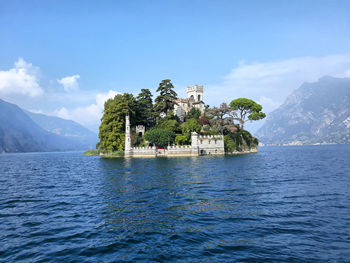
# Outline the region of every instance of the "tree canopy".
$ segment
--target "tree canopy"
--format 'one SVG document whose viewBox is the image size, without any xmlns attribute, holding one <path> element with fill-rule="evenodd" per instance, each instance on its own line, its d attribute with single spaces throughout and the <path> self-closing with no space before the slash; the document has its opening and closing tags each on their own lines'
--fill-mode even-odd
<svg viewBox="0 0 350 263">
<path fill-rule="evenodd" d="M 208 117 L 210 123 L 214 130 L 215 130 L 222 134 L 226 134 L 234 132 L 238 129 L 234 123 L 234 122 L 236 114 L 230 106 L 228 106 L 225 102 L 220 105 L 220 107 L 214 107 L 213 109 L 209 109 L 207 112 Z"/>
<path fill-rule="evenodd" d="M 230 104 L 230 108 L 231 107 L 233 111 L 235 111 L 237 115 L 236 119 L 240 121 L 242 129 L 244 128 L 244 123 L 248 120 L 258 120 L 262 119 L 266 117 L 265 113 L 261 112 L 262 108 L 262 106 L 254 101 L 250 99 L 244 98 L 237 98 L 239 99 L 232 100 Z"/>
<path fill-rule="evenodd" d="M 131 117 L 131 123 L 134 123 L 134 116 L 136 109 L 136 101 L 132 94 L 125 93 L 121 95 L 119 94 L 112 99 L 109 99 L 105 102 L 104 107 L 104 111 L 103 115 L 101 119 L 101 124 L 99 128 L 99 140 L 100 138 L 99 147 L 100 151 L 105 152 L 123 150 L 124 146 L 125 138 L 125 117 L 128 113 Z"/>
<path fill-rule="evenodd" d="M 144 136 L 147 141 L 152 144 L 158 146 L 166 147 L 168 145 L 173 143 L 174 142 L 175 134 L 173 131 L 165 129 L 155 127 L 146 132 Z"/>
<path fill-rule="evenodd" d="M 143 125 L 147 128 L 151 127 L 153 126 L 155 121 L 154 118 L 154 111 L 153 107 L 152 94 L 149 89 L 141 89 L 141 91 L 136 98 L 136 122 L 141 125 Z"/>
<path fill-rule="evenodd" d="M 187 114 L 186 118 L 187 120 L 191 119 L 195 119 L 198 120 L 200 118 L 201 114 L 202 114 L 200 110 L 194 107 L 192 107 Z"/>
<path fill-rule="evenodd" d="M 161 81 L 157 90 L 157 92 L 161 92 L 160 93 L 155 100 L 155 111 L 157 115 L 157 117 L 162 113 L 168 114 L 168 110 L 169 111 L 174 109 L 175 101 L 177 98 L 177 94 L 174 90 L 174 87 L 170 79 L 166 79 Z"/>
</svg>

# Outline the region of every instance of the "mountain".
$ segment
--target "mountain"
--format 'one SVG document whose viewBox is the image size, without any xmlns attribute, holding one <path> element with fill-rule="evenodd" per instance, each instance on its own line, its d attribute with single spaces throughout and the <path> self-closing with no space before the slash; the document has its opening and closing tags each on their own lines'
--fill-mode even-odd
<svg viewBox="0 0 350 263">
<path fill-rule="evenodd" d="M 335 143 L 339 144 L 350 143 L 350 78 L 336 78 L 327 76 L 320 79 L 314 83 L 305 83 L 292 93 L 280 107 L 268 115 L 265 124 L 258 130 L 256 134 L 262 144 L 287 144 L 291 145 L 312 144 L 324 144 Z"/>
<path fill-rule="evenodd" d="M 81 150 L 86 149 L 86 145 L 75 138 L 71 138 L 63 136 L 47 131 L 41 127 L 34 121 L 21 109 L 17 105 L 6 102 L 0 99 L 0 153 L 21 152 L 55 151 Z"/>
<path fill-rule="evenodd" d="M 95 149 L 98 138 L 96 134 L 79 124 L 71 120 L 67 120 L 57 117 L 53 116 L 49 116 L 42 114 L 38 113 L 34 113 L 24 110 L 25 113 L 38 125 L 42 128 L 47 131 L 64 137 L 69 138 L 78 142 L 86 149 Z"/>
</svg>

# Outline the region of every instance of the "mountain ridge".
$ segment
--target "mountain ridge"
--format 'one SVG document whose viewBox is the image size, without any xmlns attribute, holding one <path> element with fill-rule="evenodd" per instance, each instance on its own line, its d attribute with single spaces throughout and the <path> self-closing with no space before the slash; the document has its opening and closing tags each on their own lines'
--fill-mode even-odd
<svg viewBox="0 0 350 263">
<path fill-rule="evenodd" d="M 282 105 L 277 109 L 269 114 L 264 125 L 258 130 L 256 134 L 262 144 L 274 145 L 330 144 L 334 144 L 350 143 L 350 78 L 338 78 L 326 76 L 321 78 L 317 82 L 309 83 L 304 83 L 290 94 Z"/>
<path fill-rule="evenodd" d="M 87 149 L 94 149 L 98 140 L 98 136 L 94 133 L 85 127 L 75 122 L 75 121 L 63 119 L 55 116 L 51 116 L 40 113 L 35 113 L 25 110 L 23 110 L 34 122 L 47 131 L 62 136 L 69 138 L 78 140 L 85 144 Z"/>
<path fill-rule="evenodd" d="M 75 138 L 53 133 L 43 128 L 36 122 L 23 110 L 18 106 L 0 99 L 0 153 L 31 152 L 63 151 L 76 150 L 86 150 L 86 148 L 94 148 L 95 145 L 87 144 L 79 138 Z M 46 116 L 46 117 L 50 119 L 50 116 Z"/>
</svg>

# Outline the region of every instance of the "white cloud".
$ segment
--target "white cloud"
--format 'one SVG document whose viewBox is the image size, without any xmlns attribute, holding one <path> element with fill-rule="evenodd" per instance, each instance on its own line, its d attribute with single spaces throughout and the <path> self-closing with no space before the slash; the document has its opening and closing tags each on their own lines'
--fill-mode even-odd
<svg viewBox="0 0 350 263">
<path fill-rule="evenodd" d="M 260 102 L 264 108 L 264 112 L 269 112 L 278 107 L 293 90 L 298 88 L 304 82 L 313 82 L 326 75 L 340 77 L 350 77 L 350 54 L 342 54 L 340 55 L 331 55 L 323 57 L 303 57 L 277 61 L 271 62 L 260 62 L 248 64 L 241 62 L 227 75 L 223 79 L 222 83 L 217 85 L 208 85 L 205 90 L 206 103 L 213 105 L 219 105 L 224 99 L 228 102 L 239 97 L 247 97 Z"/>
<path fill-rule="evenodd" d="M 14 68 L 12 68 L 7 71 L 0 71 L 0 95 L 8 95 L 37 97 L 43 94 L 43 90 L 40 86 L 38 81 L 39 75 L 39 68 L 35 67 L 30 63 L 27 63 L 23 58 L 19 58 L 14 64 Z"/>
<path fill-rule="evenodd" d="M 98 93 L 96 96 L 96 103 L 84 107 L 80 107 L 72 109 L 68 109 L 64 107 L 58 110 L 54 111 L 53 115 L 66 119 L 73 120 L 83 125 L 96 132 L 100 124 L 100 121 L 104 107 L 104 102 L 110 98 L 114 98 L 114 96 L 121 93 L 111 90 L 107 93 Z"/>
<path fill-rule="evenodd" d="M 122 93 L 111 90 L 108 90 L 110 91 L 106 94 L 100 93 L 96 95 L 96 102 L 98 107 L 103 110 L 104 108 L 104 104 L 109 98 L 113 98 L 117 95 Z"/>
<path fill-rule="evenodd" d="M 61 84 L 66 92 L 71 92 L 79 90 L 78 80 L 80 77 L 80 75 L 72 75 L 74 76 L 69 76 L 61 78 L 56 81 Z"/>
<path fill-rule="evenodd" d="M 38 109 L 28 109 L 28 111 L 33 113 L 44 114 L 44 112 L 42 110 Z"/>
</svg>

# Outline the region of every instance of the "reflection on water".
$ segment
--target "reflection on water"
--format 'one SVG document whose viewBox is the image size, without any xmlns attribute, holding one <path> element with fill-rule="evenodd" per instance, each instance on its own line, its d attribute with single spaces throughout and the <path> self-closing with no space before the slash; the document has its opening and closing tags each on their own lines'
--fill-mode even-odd
<svg viewBox="0 0 350 263">
<path fill-rule="evenodd" d="M 350 183 L 349 146 L 324 146 L 320 147 L 298 147 L 262 148 L 258 154 L 238 156 L 142 159 L 104 159 L 82 156 L 78 153 L 20 154 L 0 156 L 0 213 L 2 227 L 0 231 L 0 261 L 9 262 L 15 261 L 22 262 L 34 261 L 51 262 L 63 261 L 90 262 L 140 261 L 243 262 L 347 262 L 350 257 L 350 235 L 347 227 L 350 223 L 349 187 Z"/>
</svg>

